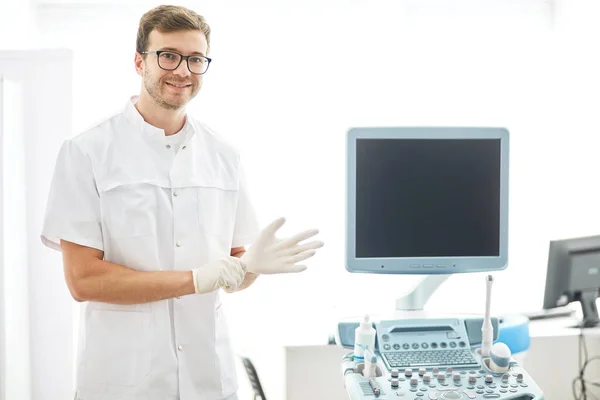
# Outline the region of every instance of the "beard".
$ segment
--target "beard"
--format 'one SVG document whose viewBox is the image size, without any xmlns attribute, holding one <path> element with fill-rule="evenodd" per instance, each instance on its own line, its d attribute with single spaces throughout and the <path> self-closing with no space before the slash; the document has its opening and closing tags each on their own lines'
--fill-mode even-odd
<svg viewBox="0 0 600 400">
<path fill-rule="evenodd" d="M 146 69 L 143 79 L 144 87 L 154 101 L 161 107 L 168 110 L 177 110 L 182 108 L 192 99 L 197 95 L 201 87 L 201 80 L 192 79 L 190 80 L 183 80 L 172 75 L 163 77 L 159 79 L 156 78 Z M 191 84 L 190 87 L 179 93 L 170 92 L 169 87 L 168 89 L 166 81 L 177 84 Z"/>
</svg>

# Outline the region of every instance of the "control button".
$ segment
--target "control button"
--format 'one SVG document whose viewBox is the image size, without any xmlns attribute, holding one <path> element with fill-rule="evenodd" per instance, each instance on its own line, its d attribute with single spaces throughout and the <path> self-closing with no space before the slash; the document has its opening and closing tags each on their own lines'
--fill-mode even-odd
<svg viewBox="0 0 600 400">
<path fill-rule="evenodd" d="M 501 395 L 497 393 L 494 393 L 490 394 L 485 394 L 484 393 L 483 398 L 499 398 L 500 396 Z"/>
<path fill-rule="evenodd" d="M 476 393 L 474 391 L 466 390 L 462 392 L 470 399 L 475 399 L 476 397 Z"/>
<path fill-rule="evenodd" d="M 479 389 L 475 392 L 478 394 L 484 394 L 484 391 L 480 389 Z"/>
<path fill-rule="evenodd" d="M 412 377 L 410 381 L 410 385 L 413 386 L 417 386 L 418 382 L 418 378 L 416 377 Z"/>
<path fill-rule="evenodd" d="M 412 346 L 413 349 L 417 349 L 419 348 L 419 344 L 417 343 L 413 343 Z"/>
<path fill-rule="evenodd" d="M 502 382 L 508 382 L 509 378 L 509 375 L 505 373 L 506 374 L 503 374 L 502 378 Z"/>
<path fill-rule="evenodd" d="M 429 392 L 429 396 L 428 394 L 430 400 L 438 400 L 439 393 L 435 391 Z"/>
<path fill-rule="evenodd" d="M 434 367 L 432 371 L 433 376 L 434 375 L 437 375 L 439 373 L 439 369 L 438 367 Z"/>
<path fill-rule="evenodd" d="M 453 374 L 453 380 L 456 381 L 460 381 L 461 379 L 461 374 L 457 372 Z"/>
<path fill-rule="evenodd" d="M 469 383 L 475 383 L 476 381 L 476 376 L 474 374 L 470 374 L 468 380 Z"/>
<path fill-rule="evenodd" d="M 475 387 L 471 385 L 470 385 L 466 387 L 468 388 L 466 389 L 472 389 L 470 390 L 475 389 Z"/>
<path fill-rule="evenodd" d="M 524 387 L 528 387 L 528 385 L 524 383 L 523 383 L 519 386 Z"/>
<path fill-rule="evenodd" d="M 399 374 L 399 370 L 395 368 L 391 369 L 391 377 L 394 378 L 398 378 Z"/>
<path fill-rule="evenodd" d="M 437 376 L 438 381 L 443 382 L 445 381 L 445 374 L 443 373 L 439 373 Z"/>
<path fill-rule="evenodd" d="M 461 395 L 459 392 L 453 391 L 450 391 L 442 393 L 441 399 L 448 400 L 459 400 L 461 399 Z"/>
<path fill-rule="evenodd" d="M 500 389 L 500 393 L 506 393 L 509 391 L 506 389 Z"/>
<path fill-rule="evenodd" d="M 449 346 L 452 348 L 456 348 L 457 344 L 456 346 L 456 342 L 449 342 Z"/>
<path fill-rule="evenodd" d="M 391 387 L 393 388 L 397 388 L 399 386 L 399 382 L 397 378 L 392 378 L 391 381 Z"/>
<path fill-rule="evenodd" d="M 400 349 L 400 345 L 398 344 L 394 344 L 393 347 L 395 350 L 399 350 Z"/>
<path fill-rule="evenodd" d="M 501 387 L 503 388 L 507 388 L 510 387 L 506 384 L 501 384 Z"/>
<path fill-rule="evenodd" d="M 424 393 L 420 392 L 416 394 L 416 395 L 420 397 L 424 396 Z"/>
<path fill-rule="evenodd" d="M 517 376 L 517 382 L 522 382 L 524 377 L 522 373 L 519 373 Z"/>
<path fill-rule="evenodd" d="M 491 394 L 489 393 L 494 393 L 494 391 L 490 389 L 486 390 L 486 393 Z"/>
<path fill-rule="evenodd" d="M 516 384 L 511 384 L 510 386 L 513 388 L 517 388 L 519 386 Z"/>
<path fill-rule="evenodd" d="M 424 368 L 419 368 L 419 373 L 418 371 L 419 376 L 423 376 L 426 372 L 426 369 Z"/>
<path fill-rule="evenodd" d="M 488 384 L 493 382 L 493 376 L 489 374 L 488 373 L 485 377 L 485 383 L 489 383 Z"/>
<path fill-rule="evenodd" d="M 384 341 L 388 341 L 389 339 L 389 335 L 387 334 L 383 334 L 382 336 L 382 340 Z"/>
<path fill-rule="evenodd" d="M 466 343 L 464 341 L 460 341 L 459 343 L 459 347 L 463 348 L 466 347 Z"/>
<path fill-rule="evenodd" d="M 445 265 L 436 265 L 437 268 L 447 268 L 447 266 Z"/>
<path fill-rule="evenodd" d="M 420 268 L 420 265 L 418 264 L 410 264 L 409 267 L 412 268 Z"/>
<path fill-rule="evenodd" d="M 479 389 L 483 389 L 486 387 L 482 385 L 478 385 L 477 388 Z"/>
<path fill-rule="evenodd" d="M 453 371 L 452 367 L 448 367 L 446 371 L 447 374 L 450 375 L 454 372 Z"/>
<path fill-rule="evenodd" d="M 447 343 L 445 342 L 441 342 L 440 345 L 441 348 L 447 348 Z"/>
<path fill-rule="evenodd" d="M 407 377 L 411 377 L 413 373 L 412 369 L 410 368 L 406 368 L 404 374 Z"/>
<path fill-rule="evenodd" d="M 425 264 L 424 263 L 423 268 L 432 268 L 435 266 L 432 264 Z"/>
<path fill-rule="evenodd" d="M 519 390 L 512 388 L 511 388 L 510 391 L 511 393 L 515 393 Z"/>
<path fill-rule="evenodd" d="M 383 350 L 390 350 L 391 348 L 389 344 L 384 344 L 383 348 L 385 349 Z"/>
<path fill-rule="evenodd" d="M 423 392 L 427 392 L 428 390 L 428 388 L 426 387 L 421 387 L 419 390 Z"/>
<path fill-rule="evenodd" d="M 433 349 L 437 349 L 438 345 L 436 342 L 432 342 L 431 344 L 431 348 Z"/>
<path fill-rule="evenodd" d="M 409 344 L 406 343 L 402 345 L 403 349 L 408 350 L 410 348 Z"/>
<path fill-rule="evenodd" d="M 428 384 L 430 383 L 431 379 L 431 375 L 427 373 L 423 375 L 423 383 Z"/>
<path fill-rule="evenodd" d="M 491 383 L 490 385 L 489 383 L 489 388 L 493 388 L 492 389 L 497 387 L 495 383 Z"/>
<path fill-rule="evenodd" d="M 425 343 L 425 342 L 421 344 L 421 346 L 423 349 L 427 349 L 429 347 L 428 343 Z"/>
</svg>

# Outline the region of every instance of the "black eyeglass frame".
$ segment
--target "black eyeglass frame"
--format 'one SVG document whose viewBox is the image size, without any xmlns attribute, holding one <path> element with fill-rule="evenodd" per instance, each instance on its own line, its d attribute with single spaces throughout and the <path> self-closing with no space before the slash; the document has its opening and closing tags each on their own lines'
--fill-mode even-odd
<svg viewBox="0 0 600 400">
<path fill-rule="evenodd" d="M 169 50 L 161 50 L 157 51 L 145 51 L 140 54 L 157 54 L 157 63 L 160 69 L 169 71 L 173 71 L 180 67 L 181 62 L 185 59 L 187 67 L 190 72 L 195 75 L 202 75 L 206 73 L 211 63 L 212 59 L 208 57 L 200 55 L 191 55 L 185 56 L 177 52 Z M 175 68 L 169 69 L 162 67 L 159 60 L 162 53 L 169 53 L 176 54 L 180 56 L 180 60 Z M 208 63 L 204 72 L 200 73 L 196 73 L 191 70 L 189 63 L 189 57 L 200 57 L 206 59 Z"/>
</svg>

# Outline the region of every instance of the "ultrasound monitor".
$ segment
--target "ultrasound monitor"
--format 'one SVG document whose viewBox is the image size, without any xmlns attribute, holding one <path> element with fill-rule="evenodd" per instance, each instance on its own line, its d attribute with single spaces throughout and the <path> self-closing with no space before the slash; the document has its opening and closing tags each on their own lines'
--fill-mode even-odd
<svg viewBox="0 0 600 400">
<path fill-rule="evenodd" d="M 508 189 L 509 133 L 504 128 L 418 127 L 385 127 L 381 128 L 351 128 L 347 134 L 346 269 L 351 272 L 394 274 L 444 274 L 501 270 L 507 267 L 508 251 Z"/>
<path fill-rule="evenodd" d="M 582 326 L 587 327 L 600 325 L 600 321 L 595 300 L 599 297 L 600 285 L 600 236 L 583 237 L 550 241 L 548 263 L 543 308 L 548 309 L 567 305 L 572 302 L 577 301 L 581 303 L 583 314 Z"/>
</svg>

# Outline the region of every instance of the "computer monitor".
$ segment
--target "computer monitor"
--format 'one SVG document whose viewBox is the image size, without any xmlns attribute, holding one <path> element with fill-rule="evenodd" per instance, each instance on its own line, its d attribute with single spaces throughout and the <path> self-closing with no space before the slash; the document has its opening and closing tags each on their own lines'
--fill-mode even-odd
<svg viewBox="0 0 600 400">
<path fill-rule="evenodd" d="M 597 326 L 600 322 L 596 304 L 600 289 L 600 236 L 583 237 L 550 241 L 543 309 L 548 309 L 563 306 L 575 301 L 579 301 L 582 307 L 583 315 L 582 327 Z"/>
<path fill-rule="evenodd" d="M 441 127 L 385 127 L 381 128 L 351 128 L 347 134 L 347 168 L 346 269 L 351 272 L 395 274 L 444 274 L 500 270 L 506 268 L 508 257 L 508 196 L 509 132 L 503 128 Z"/>
</svg>

